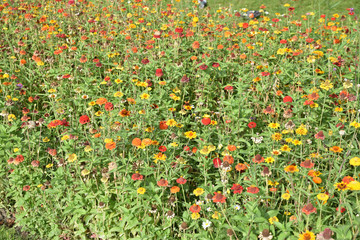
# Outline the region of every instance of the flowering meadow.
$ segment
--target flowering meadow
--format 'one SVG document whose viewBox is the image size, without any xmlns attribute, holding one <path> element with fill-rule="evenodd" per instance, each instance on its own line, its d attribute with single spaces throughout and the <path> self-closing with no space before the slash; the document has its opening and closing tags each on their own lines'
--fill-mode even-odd
<svg viewBox="0 0 360 240">
<path fill-rule="evenodd" d="M 199 9 L 197 1 L 131 0 L 105 1 L 71 0 L 25 1 L 3 0 L 0 6 L 0 121 L 0 150 L 1 224 L 19 227 L 32 239 L 168 239 L 323 240 L 327 239 L 354 240 L 360 238 L 360 141 L 360 79 L 360 29 L 356 9 L 338 7 L 337 13 L 301 12 L 290 4 L 281 5 L 281 13 L 267 12 L 267 5 L 258 6 L 262 16 L 256 19 L 246 13 L 249 9 Z"/>
</svg>

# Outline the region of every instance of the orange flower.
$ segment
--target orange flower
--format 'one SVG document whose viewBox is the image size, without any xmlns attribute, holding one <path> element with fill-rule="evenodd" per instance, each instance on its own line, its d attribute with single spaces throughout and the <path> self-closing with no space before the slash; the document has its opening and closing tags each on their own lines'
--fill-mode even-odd
<svg viewBox="0 0 360 240">
<path fill-rule="evenodd" d="M 322 183 L 322 179 L 319 177 L 313 177 L 312 181 L 313 179 L 314 183 L 318 184 L 321 184 Z"/>
<path fill-rule="evenodd" d="M 180 191 L 180 188 L 178 186 L 174 186 L 170 189 L 171 193 L 176 193 Z"/>
<path fill-rule="evenodd" d="M 224 46 L 220 44 L 217 46 L 218 51 L 219 50 L 220 50 L 224 48 Z"/>
<path fill-rule="evenodd" d="M 296 165 L 290 165 L 284 168 L 285 172 L 291 172 L 289 173 L 299 172 L 299 170 Z"/>
<path fill-rule="evenodd" d="M 227 147 L 229 151 L 235 151 L 236 150 L 236 146 L 232 145 L 228 145 Z"/>
<path fill-rule="evenodd" d="M 82 55 L 80 59 L 81 64 L 82 63 L 86 63 L 87 61 L 87 59 L 85 55 Z"/>
<path fill-rule="evenodd" d="M 152 140 L 148 138 L 144 139 L 143 139 L 141 144 L 145 145 L 146 146 L 150 146 L 152 144 Z"/>
<path fill-rule="evenodd" d="M 26 64 L 26 60 L 25 59 L 21 59 L 20 62 L 21 66 L 22 65 Z"/>
<path fill-rule="evenodd" d="M 168 124 L 167 126 L 166 121 L 160 121 L 159 126 L 159 127 L 161 130 L 165 130 L 168 129 Z"/>
<path fill-rule="evenodd" d="M 194 49 L 198 49 L 200 47 L 200 43 L 198 41 L 194 41 L 192 45 L 193 50 Z"/>
<path fill-rule="evenodd" d="M 242 163 L 238 163 L 235 167 L 236 170 L 239 171 L 243 171 L 247 169 L 247 166 L 246 165 Z"/>
<path fill-rule="evenodd" d="M 108 142 L 110 143 L 106 143 L 105 148 L 109 150 L 112 150 L 116 148 L 116 143 L 114 142 Z"/>
<path fill-rule="evenodd" d="M 105 98 L 100 98 L 96 100 L 96 104 L 101 105 L 105 104 L 107 101 L 107 99 Z"/>
<path fill-rule="evenodd" d="M 225 157 L 224 155 L 223 162 L 228 162 L 229 164 L 233 164 L 234 162 L 234 160 L 232 156 L 228 155 L 226 155 Z"/>
<path fill-rule="evenodd" d="M 340 153 L 344 150 L 343 149 L 337 146 L 334 146 L 329 149 L 329 150 L 335 153 Z"/>
<path fill-rule="evenodd" d="M 121 117 L 125 117 L 130 116 L 130 111 L 128 111 L 125 109 L 124 109 L 120 111 L 119 114 Z"/>
<path fill-rule="evenodd" d="M 196 56 L 192 56 L 190 59 L 194 61 L 195 60 L 197 60 L 197 57 Z"/>
<path fill-rule="evenodd" d="M 142 146 L 141 145 L 142 142 L 140 138 L 134 138 L 132 141 L 132 145 L 136 147 Z"/>
</svg>

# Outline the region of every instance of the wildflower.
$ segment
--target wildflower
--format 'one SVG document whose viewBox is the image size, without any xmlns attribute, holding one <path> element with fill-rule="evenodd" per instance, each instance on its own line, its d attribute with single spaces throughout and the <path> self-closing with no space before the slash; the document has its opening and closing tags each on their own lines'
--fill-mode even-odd
<svg viewBox="0 0 360 240">
<path fill-rule="evenodd" d="M 313 203 L 309 203 L 302 208 L 302 212 L 306 214 L 307 215 L 311 214 L 312 213 L 316 213 L 316 208 L 311 204 Z"/>
<path fill-rule="evenodd" d="M 172 193 L 176 193 L 180 191 L 180 188 L 177 186 L 173 186 L 172 188 L 171 186 L 170 192 Z"/>
<path fill-rule="evenodd" d="M 140 98 L 143 99 L 147 99 L 151 96 L 149 94 L 145 93 L 144 93 L 140 95 Z"/>
<path fill-rule="evenodd" d="M 231 190 L 233 190 L 233 193 L 236 194 L 241 194 L 243 190 L 243 187 L 239 184 L 233 184 L 233 187 L 232 185 Z"/>
<path fill-rule="evenodd" d="M 217 211 L 216 210 L 212 216 L 213 219 L 220 219 L 218 218 L 222 215 Z"/>
<path fill-rule="evenodd" d="M 308 131 L 305 127 L 306 126 L 302 125 L 297 129 L 296 130 L 296 134 L 301 135 L 306 135 Z"/>
<path fill-rule="evenodd" d="M 259 192 L 259 188 L 253 185 L 249 186 L 251 187 L 247 187 L 247 191 L 248 193 L 257 194 Z"/>
<path fill-rule="evenodd" d="M 186 183 L 187 181 L 185 178 L 181 177 L 176 180 L 177 183 L 182 185 Z"/>
<path fill-rule="evenodd" d="M 278 218 L 275 216 L 270 218 L 269 217 L 269 222 L 272 226 L 274 223 L 275 222 L 279 222 Z"/>
<path fill-rule="evenodd" d="M 213 199 L 213 202 L 216 203 L 220 202 L 221 203 L 225 203 L 226 197 L 220 193 L 216 192 L 213 194 L 215 194 L 212 199 Z"/>
<path fill-rule="evenodd" d="M 267 157 L 265 160 L 266 163 L 272 163 L 276 160 L 272 157 Z"/>
<path fill-rule="evenodd" d="M 194 220 L 199 219 L 200 218 L 200 214 L 195 212 L 191 214 L 191 218 Z"/>
<path fill-rule="evenodd" d="M 280 124 L 278 123 L 271 123 L 267 125 L 269 126 L 267 127 L 273 128 L 271 129 L 276 129 L 280 127 Z"/>
<path fill-rule="evenodd" d="M 289 102 L 292 103 L 293 101 L 293 100 L 290 96 L 286 96 L 283 98 L 283 102 L 285 103 Z"/>
<path fill-rule="evenodd" d="M 68 157 L 68 160 L 69 162 L 73 162 L 77 160 L 77 156 L 74 152 L 72 155 L 71 153 Z"/>
<path fill-rule="evenodd" d="M 268 229 L 264 229 L 260 234 L 258 237 L 260 240 L 271 240 L 273 237 L 271 233 Z"/>
<path fill-rule="evenodd" d="M 204 189 L 200 188 L 197 188 L 193 191 L 194 195 L 199 196 L 203 194 L 204 193 Z"/>
<path fill-rule="evenodd" d="M 307 229 L 306 232 L 302 233 L 299 235 L 299 239 L 297 240 L 315 240 L 315 234 L 313 232 L 309 232 Z"/>
<path fill-rule="evenodd" d="M 211 221 L 207 220 L 206 221 L 202 223 L 202 227 L 205 229 L 209 228 L 211 225 Z"/>
<path fill-rule="evenodd" d="M 333 231 L 332 233 L 331 229 L 327 228 L 325 229 L 324 230 L 324 231 L 318 234 L 317 233 L 316 239 L 319 240 L 334 240 L 334 239 L 330 237 L 333 235 Z"/>
<path fill-rule="evenodd" d="M 335 153 L 340 153 L 344 150 L 343 149 L 337 146 L 334 146 L 329 149 L 329 150 Z"/>
<path fill-rule="evenodd" d="M 82 115 L 84 116 L 81 116 L 79 120 L 80 124 L 82 124 L 82 125 L 87 123 L 91 121 L 90 120 L 88 116 L 86 115 Z"/>
<path fill-rule="evenodd" d="M 27 185 L 23 187 L 23 191 L 29 191 L 30 190 L 30 186 L 28 185 Z"/>
<path fill-rule="evenodd" d="M 281 197 L 285 200 L 289 200 L 291 196 L 289 193 L 284 193 Z"/>
<path fill-rule="evenodd" d="M 323 193 L 319 193 L 317 196 L 317 197 L 319 200 L 324 202 L 325 203 L 329 198 L 329 196 L 327 194 Z"/>
<path fill-rule="evenodd" d="M 164 179 L 160 179 L 157 183 L 158 186 L 163 187 L 167 187 L 168 185 L 168 181 Z"/>
<path fill-rule="evenodd" d="M 336 183 L 334 184 L 335 188 L 339 191 L 343 191 L 348 190 L 348 187 L 346 183 L 342 182 L 338 183 Z"/>
<path fill-rule="evenodd" d="M 285 172 L 291 172 L 289 173 L 299 172 L 299 170 L 296 165 L 290 165 L 284 168 Z"/>
<path fill-rule="evenodd" d="M 290 152 L 291 150 L 291 148 L 287 145 L 283 145 L 280 150 L 286 152 Z"/>
<path fill-rule="evenodd" d="M 312 168 L 314 165 L 310 159 L 308 159 L 303 162 L 301 162 L 300 166 L 306 168 Z"/>
<path fill-rule="evenodd" d="M 319 131 L 316 135 L 315 133 L 315 138 L 318 139 L 324 140 L 325 138 L 323 131 Z"/>
<path fill-rule="evenodd" d="M 250 122 L 248 125 L 249 128 L 251 129 L 256 127 L 256 123 L 254 122 Z"/>
<path fill-rule="evenodd" d="M 196 136 L 196 132 L 190 131 L 186 132 L 185 133 L 186 138 L 191 139 L 196 138 L 197 134 Z"/>
<path fill-rule="evenodd" d="M 256 154 L 258 155 L 254 155 L 256 156 L 251 160 L 256 163 L 260 163 L 264 162 L 264 156 L 263 158 L 260 154 Z"/>
<path fill-rule="evenodd" d="M 240 210 L 241 209 L 240 205 L 234 205 L 234 209 L 236 210 Z"/>
<path fill-rule="evenodd" d="M 353 181 L 348 184 L 347 185 L 348 189 L 352 191 L 359 191 L 360 189 L 360 182 L 356 181 Z"/>
<path fill-rule="evenodd" d="M 358 157 L 354 157 L 350 159 L 350 162 L 349 160 L 350 165 L 355 166 L 360 166 L 360 158 Z"/>
<path fill-rule="evenodd" d="M 282 138 L 282 134 L 279 133 L 275 133 L 271 135 L 271 138 L 275 141 L 280 141 Z"/>
</svg>

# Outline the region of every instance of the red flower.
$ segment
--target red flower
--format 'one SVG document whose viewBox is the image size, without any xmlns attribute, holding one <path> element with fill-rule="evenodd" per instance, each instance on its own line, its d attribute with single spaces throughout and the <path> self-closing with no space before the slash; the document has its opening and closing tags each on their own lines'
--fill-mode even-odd
<svg viewBox="0 0 360 240">
<path fill-rule="evenodd" d="M 112 111 L 114 109 L 114 105 L 110 102 L 107 102 L 105 105 L 105 110 L 108 111 Z"/>
<path fill-rule="evenodd" d="M 205 70 L 209 67 L 207 65 L 203 64 L 199 67 L 201 70 Z"/>
<path fill-rule="evenodd" d="M 28 185 L 27 185 L 23 187 L 23 191 L 27 191 L 30 190 L 30 186 Z"/>
<path fill-rule="evenodd" d="M 263 158 L 260 154 L 256 154 L 258 155 L 254 155 L 256 156 L 252 159 L 254 163 L 260 163 L 264 162 L 264 156 Z"/>
<path fill-rule="evenodd" d="M 223 88 L 225 89 L 223 90 L 229 91 L 233 90 L 233 87 L 231 86 L 227 86 Z"/>
<path fill-rule="evenodd" d="M 80 124 L 85 124 L 89 122 L 90 122 L 90 120 L 88 116 L 86 115 L 82 115 L 84 116 L 81 116 L 79 120 Z"/>
<path fill-rule="evenodd" d="M 55 156 L 57 154 L 57 150 L 56 149 L 52 149 L 48 148 L 47 151 L 50 155 Z"/>
<path fill-rule="evenodd" d="M 232 193 L 236 194 L 239 193 L 240 195 L 243 191 L 243 187 L 239 184 L 233 184 L 232 188 L 230 189 L 235 191 Z"/>
<path fill-rule="evenodd" d="M 279 22 L 279 19 L 275 18 L 273 18 L 272 21 L 275 22 Z"/>
<path fill-rule="evenodd" d="M 162 179 L 158 181 L 157 184 L 157 185 L 161 187 L 161 186 L 165 187 L 168 186 L 168 181 L 164 179 Z"/>
<path fill-rule="evenodd" d="M 160 152 L 166 152 L 167 150 L 168 149 L 164 146 L 160 146 L 159 148 Z"/>
<path fill-rule="evenodd" d="M 343 207 L 344 208 L 341 208 L 340 212 L 343 213 L 347 210 Z M 338 208 L 337 206 L 336 211 L 339 211 L 339 207 Z"/>
<path fill-rule="evenodd" d="M 215 68 L 219 67 L 220 66 L 219 63 L 214 63 L 211 65 Z"/>
<path fill-rule="evenodd" d="M 201 121 L 203 125 L 209 125 L 211 123 L 211 119 L 209 118 L 203 118 Z"/>
<path fill-rule="evenodd" d="M 286 44 L 287 42 L 287 40 L 283 39 L 279 41 L 281 42 L 280 43 L 282 44 Z"/>
<path fill-rule="evenodd" d="M 194 204 L 194 206 L 193 204 L 190 208 L 190 210 L 192 213 L 196 213 L 200 212 L 201 208 L 199 205 Z"/>
<path fill-rule="evenodd" d="M 179 27 L 175 29 L 175 32 L 178 33 L 182 33 L 183 32 L 183 28 Z"/>
<path fill-rule="evenodd" d="M 256 127 L 256 123 L 254 122 L 250 122 L 248 125 L 249 128 L 251 129 Z"/>
<path fill-rule="evenodd" d="M 323 135 L 323 131 L 319 131 L 316 135 L 315 133 L 315 138 L 318 139 L 324 140 L 325 138 L 324 133 Z"/>
<path fill-rule="evenodd" d="M 133 174 L 131 178 L 133 178 L 131 179 L 135 181 L 136 180 L 143 180 L 143 175 L 139 174 L 140 173 L 137 173 Z"/>
<path fill-rule="evenodd" d="M 159 126 L 160 130 L 164 130 L 168 129 L 168 124 L 167 126 L 166 121 L 160 121 Z"/>
<path fill-rule="evenodd" d="M 285 103 L 288 102 L 292 103 L 293 101 L 293 100 L 290 96 L 286 96 L 283 98 L 283 102 Z"/>
<path fill-rule="evenodd" d="M 182 177 L 178 178 L 176 181 L 177 183 L 182 185 L 186 183 L 188 181 Z"/>
<path fill-rule="evenodd" d="M 312 168 L 314 165 L 311 160 L 308 159 L 303 162 L 301 162 L 300 166 L 306 168 Z"/>
<path fill-rule="evenodd" d="M 302 208 L 302 212 L 306 214 L 307 215 L 308 215 L 314 212 L 316 213 L 316 208 L 311 204 L 313 203 L 310 203 L 306 205 Z"/>
<path fill-rule="evenodd" d="M 255 186 L 249 186 L 251 187 L 247 187 L 247 192 L 250 193 L 255 194 L 259 192 L 259 188 Z"/>
<path fill-rule="evenodd" d="M 225 203 L 226 197 L 220 193 L 215 192 L 214 194 L 215 194 L 212 199 L 214 201 L 212 202 L 219 203 L 217 202 L 224 203 Z"/>
<path fill-rule="evenodd" d="M 189 146 L 184 146 L 183 150 L 184 148 L 184 151 L 190 152 L 188 151 L 192 151 L 191 150 Z"/>
<path fill-rule="evenodd" d="M 154 74 L 158 77 L 159 77 L 163 76 L 163 72 L 162 69 L 158 68 L 160 69 L 156 69 L 156 74 Z"/>
<path fill-rule="evenodd" d="M 355 180 L 354 179 L 354 178 L 350 176 L 346 176 L 342 179 L 342 183 L 343 182 L 347 184 Z"/>
<path fill-rule="evenodd" d="M 215 158 L 214 157 L 213 162 L 215 168 L 219 168 L 222 162 L 220 158 Z"/>
</svg>

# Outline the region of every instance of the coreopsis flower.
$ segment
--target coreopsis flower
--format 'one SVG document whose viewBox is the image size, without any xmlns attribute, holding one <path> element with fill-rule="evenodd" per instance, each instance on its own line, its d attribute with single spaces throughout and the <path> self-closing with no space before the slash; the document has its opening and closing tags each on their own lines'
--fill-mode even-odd
<svg viewBox="0 0 360 240">
<path fill-rule="evenodd" d="M 349 189 L 346 183 L 342 182 L 338 183 L 336 183 L 334 184 L 335 188 L 339 191 L 344 191 Z"/>
</svg>

